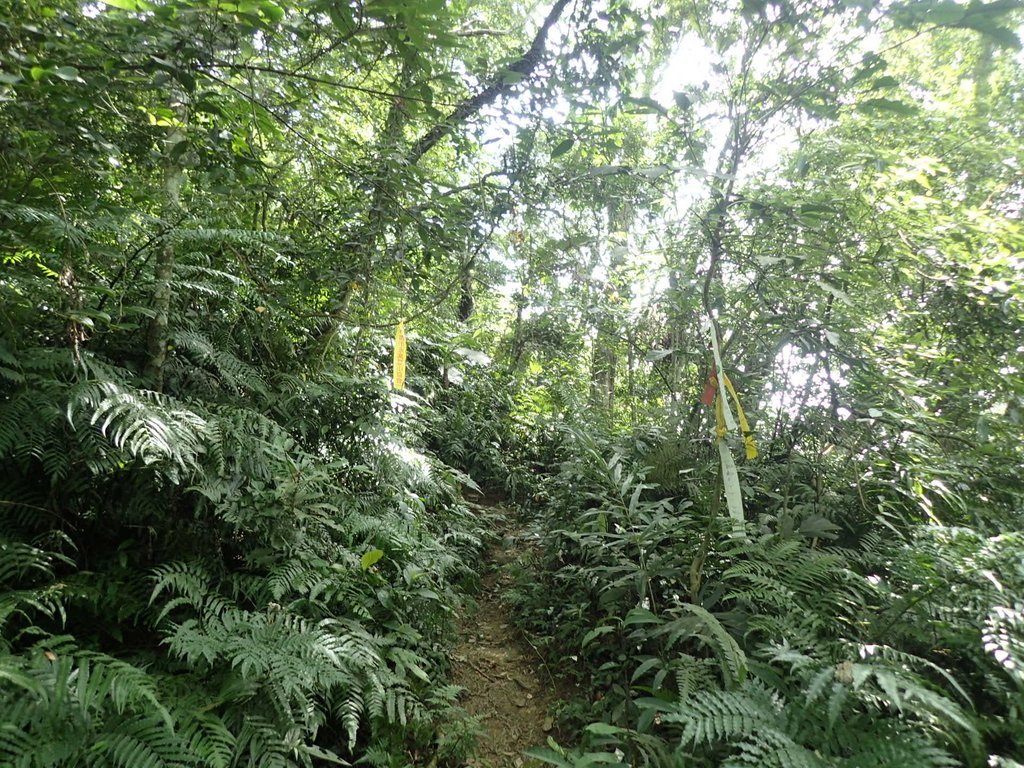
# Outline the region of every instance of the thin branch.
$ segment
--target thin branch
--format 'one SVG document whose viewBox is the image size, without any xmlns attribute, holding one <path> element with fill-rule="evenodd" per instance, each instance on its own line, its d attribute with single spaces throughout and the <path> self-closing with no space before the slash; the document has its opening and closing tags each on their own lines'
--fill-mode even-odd
<svg viewBox="0 0 1024 768">
<path fill-rule="evenodd" d="M 266 73 L 281 77 L 292 78 L 314 83 L 390 99 L 401 99 L 405 101 L 413 101 L 436 105 L 456 107 L 456 102 L 446 102 L 411 96 L 405 94 L 381 90 L 354 85 L 333 79 L 304 74 L 297 71 L 289 71 L 267 66 L 219 61 L 213 65 L 225 69 Z M 211 75 L 207 70 L 199 70 L 204 74 Z"/>
<path fill-rule="evenodd" d="M 461 37 L 470 37 L 493 36 L 497 37 L 510 36 L 512 31 L 482 28 L 474 29 L 458 30 L 452 33 L 456 36 Z"/>
<path fill-rule="evenodd" d="M 462 102 L 442 121 L 434 126 L 419 138 L 406 155 L 405 160 L 408 165 L 414 165 L 429 151 L 469 118 L 499 98 L 511 92 L 516 83 L 506 80 L 508 72 L 519 76 L 515 82 L 529 78 L 533 73 L 543 57 L 548 34 L 571 0 L 557 0 L 551 9 L 535 36 L 529 49 L 503 72 L 488 86 L 474 96 Z"/>
</svg>

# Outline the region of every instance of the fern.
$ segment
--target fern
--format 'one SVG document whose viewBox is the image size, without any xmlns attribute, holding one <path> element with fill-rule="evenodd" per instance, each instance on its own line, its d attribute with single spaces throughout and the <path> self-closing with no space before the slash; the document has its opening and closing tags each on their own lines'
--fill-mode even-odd
<svg viewBox="0 0 1024 768">
<path fill-rule="evenodd" d="M 0 709 L 4 714 L 5 727 L 0 738 L 0 756 L 14 764 L 46 765 L 76 756 L 91 764 L 133 766 L 180 766 L 197 764 L 174 729 L 175 718 L 159 696 L 157 680 L 139 667 L 100 653 L 75 649 L 68 638 L 54 637 L 37 644 L 32 661 L 15 662 L 19 657 L 6 657 L 6 665 L 17 664 L 18 676 L 3 676 L 4 685 L 0 685 Z M 12 690 L 11 683 L 22 691 Z"/>
<path fill-rule="evenodd" d="M 691 749 L 729 747 L 729 757 L 722 765 L 829 766 L 875 766 L 916 765 L 945 768 L 959 764 L 947 751 L 904 722 L 876 718 L 867 710 L 851 710 L 844 704 L 845 715 L 829 716 L 836 730 L 826 737 L 820 729 L 820 708 L 809 704 L 818 700 L 819 695 L 806 695 L 806 706 L 780 697 L 762 683 L 752 679 L 735 691 L 705 691 L 676 705 L 662 717 L 664 723 L 679 728 L 681 743 Z"/>
<path fill-rule="evenodd" d="M 351 751 L 355 745 L 359 727 L 365 707 L 364 691 L 354 688 L 350 688 L 343 693 L 333 697 L 332 713 L 338 720 L 346 736 L 347 747 Z M 370 690 L 376 692 L 376 688 L 372 686 Z"/>
<path fill-rule="evenodd" d="M 821 637 L 840 635 L 844 629 L 852 630 L 872 596 L 873 588 L 864 577 L 853 570 L 849 554 L 841 550 L 812 549 L 799 539 L 771 539 L 734 547 L 725 554 L 734 561 L 721 576 L 731 588 L 725 597 L 753 614 L 748 622 L 748 635 L 776 641 L 787 637 L 791 643 L 798 634 L 806 644 L 815 645 Z"/>
<path fill-rule="evenodd" d="M 0 282 L 0 320 L 19 331 L 0 342 L 0 753 L 2 765 L 309 767 L 358 759 L 367 744 L 388 742 L 393 753 L 428 749 L 453 702 L 441 679 L 446 661 L 438 650 L 450 631 L 453 580 L 463 577 L 480 546 L 482 527 L 459 501 L 459 479 L 426 451 L 390 411 L 387 389 L 375 377 L 302 361 L 297 347 L 308 331 L 274 301 L 292 302 L 258 266 L 261 283 L 230 273 L 226 254 L 261 255 L 288 264 L 296 245 L 288 236 L 219 226 L 223 222 L 162 222 L 140 210 L 123 217 L 0 203 L 0 219 L 7 223 L 4 278 Z M 178 251 L 164 392 L 150 392 L 140 379 L 152 281 L 139 266 L 161 237 L 172 238 Z M 55 252 L 74 263 L 74 316 L 51 263 Z M 364 571 L 359 556 L 374 547 L 387 553 L 378 566 Z M 251 309 L 263 305 L 273 310 L 258 317 Z"/>
<path fill-rule="evenodd" d="M 794 742 L 784 734 L 767 729 L 758 732 L 757 738 L 740 742 L 729 759 L 722 763 L 722 768 L 738 768 L 742 766 L 772 766 L 778 768 L 822 768 L 835 765 L 834 761 L 823 758 L 815 751 Z"/>
<path fill-rule="evenodd" d="M 171 768 L 179 766 L 193 766 L 197 764 L 185 750 L 181 741 L 161 719 L 141 718 L 133 721 L 123 722 L 113 719 L 107 722 L 108 730 L 98 732 L 96 745 L 90 748 L 87 760 L 93 764 L 117 766 L 121 768 Z"/>
<path fill-rule="evenodd" d="M 290 768 L 289 745 L 273 722 L 256 715 L 245 715 L 237 739 L 232 763 L 239 765 L 254 764 L 266 768 Z"/>
<path fill-rule="evenodd" d="M 745 654 L 736 641 L 714 615 L 699 605 L 684 603 L 669 610 L 671 613 L 684 614 L 680 617 L 669 621 L 652 633 L 652 637 L 665 636 L 667 640 L 666 648 L 670 649 L 683 638 L 696 638 L 712 649 L 719 662 L 724 683 L 728 687 L 743 681 L 747 670 L 747 660 Z"/>
<path fill-rule="evenodd" d="M 36 618 L 66 617 L 65 604 L 67 590 L 65 585 L 54 582 L 54 566 L 72 564 L 71 559 L 58 552 L 48 551 L 21 541 L 0 536 L 0 587 L 3 591 L 0 595 L 0 630 L 20 620 L 31 627 Z M 2 645 L 7 645 L 6 634 Z"/>
<path fill-rule="evenodd" d="M 195 756 L 197 763 L 210 768 L 230 768 L 236 749 L 236 737 L 220 717 L 198 707 L 192 710 L 179 710 L 178 732 L 187 749 L 188 753 Z"/>
<path fill-rule="evenodd" d="M 179 473 L 190 473 L 198 467 L 205 434 L 206 421 L 196 412 L 178 406 L 171 400 L 156 393 L 141 391 L 131 391 L 109 381 L 95 383 L 87 382 L 74 387 L 69 394 L 68 417 L 72 424 L 81 423 L 75 419 L 83 411 L 87 412 L 88 423 L 97 427 L 102 435 L 108 436 L 115 447 L 147 464 L 158 462 L 166 463 L 169 475 L 176 480 Z"/>
<path fill-rule="evenodd" d="M 183 353 L 191 357 L 191 365 L 181 365 L 182 371 L 187 371 L 189 375 L 195 375 L 196 367 L 207 366 L 213 371 L 216 381 L 234 393 L 255 392 L 266 393 L 266 385 L 258 371 L 232 354 L 225 351 L 223 345 L 217 345 L 198 331 L 186 329 L 179 329 L 173 332 L 171 340 L 178 348 L 178 355 Z"/>
<path fill-rule="evenodd" d="M 770 732 L 775 733 L 783 719 L 781 703 L 772 699 L 765 689 L 752 682 L 747 682 L 739 691 L 705 691 L 665 714 L 662 720 L 682 726 L 680 738 L 683 743 L 698 746 L 735 741 L 755 733 Z"/>
<path fill-rule="evenodd" d="M 932 768 L 955 768 L 961 764 L 946 751 L 915 734 L 892 728 L 888 734 L 883 730 L 877 733 L 872 734 L 873 738 L 860 740 L 857 751 L 843 764 L 850 768 L 888 768 L 892 766 L 928 766 Z"/>
<path fill-rule="evenodd" d="M 1024 603 L 1015 603 L 1011 605 L 995 605 L 986 616 L 982 639 L 985 651 L 991 654 L 994 660 L 1003 667 L 1021 691 L 1024 691 Z"/>
<path fill-rule="evenodd" d="M 33 237 L 42 240 L 48 239 L 53 242 L 66 242 L 74 249 L 81 250 L 94 241 L 86 229 L 64 216 L 48 210 L 28 205 L 4 201 L 0 201 L 0 220 L 7 222 L 7 226 L 28 225 L 34 229 Z"/>
<path fill-rule="evenodd" d="M 795 689 L 790 706 L 794 723 L 813 732 L 824 732 L 831 742 L 857 744 L 849 730 L 842 727 L 861 720 L 861 727 L 870 729 L 888 721 L 886 717 L 896 715 L 901 731 L 919 739 L 932 735 L 932 745 L 961 742 L 962 750 L 969 754 L 977 750 L 979 735 L 971 717 L 932 682 L 913 671 L 914 667 L 931 670 L 931 663 L 890 649 L 862 648 L 863 663 L 843 662 L 837 665 L 826 664 L 810 655 L 784 647 L 775 649 L 771 656 L 774 662 L 788 665 L 791 673 L 801 681 L 802 691 L 798 700 Z M 827 722 L 821 722 L 821 698 L 826 698 Z M 946 672 L 942 674 L 958 693 L 963 693 Z M 842 712 L 858 713 L 844 719 Z"/>
</svg>

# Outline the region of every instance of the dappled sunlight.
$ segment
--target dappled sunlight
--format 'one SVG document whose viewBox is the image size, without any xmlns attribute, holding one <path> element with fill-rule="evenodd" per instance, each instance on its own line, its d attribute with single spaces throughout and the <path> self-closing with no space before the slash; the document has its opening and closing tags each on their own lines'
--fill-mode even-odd
<svg viewBox="0 0 1024 768">
<path fill-rule="evenodd" d="M 1008 0 L 0 0 L 0 656 L 0 765 L 24 768 L 320 768 L 329 764 L 373 768 L 731 768 L 742 765 L 820 768 L 1019 768 L 1024 745 L 1024 176 L 1022 10 Z"/>
</svg>

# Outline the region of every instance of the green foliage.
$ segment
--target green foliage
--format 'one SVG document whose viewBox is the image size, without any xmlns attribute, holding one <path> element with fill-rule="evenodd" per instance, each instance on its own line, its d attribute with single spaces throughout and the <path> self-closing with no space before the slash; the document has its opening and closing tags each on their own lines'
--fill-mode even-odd
<svg viewBox="0 0 1024 768">
<path fill-rule="evenodd" d="M 158 0 L 0 2 L 0 655 L 0 763 L 21 766 L 272 766 L 464 764 L 482 724 L 455 706 L 458 690 L 445 683 L 452 617 L 487 526 L 460 501 L 462 487 L 507 493 L 533 515 L 537 546 L 524 555 L 510 599 L 541 651 L 570 669 L 585 696 L 565 709 L 582 743 L 534 753 L 558 766 L 624 762 L 634 765 L 1014 766 L 1024 752 L 1024 541 L 1021 537 L 1024 318 L 1019 13 L 1014 2 L 628 2 L 532 4 Z M 750 420 L 758 456 L 720 435 L 709 382 L 727 371 Z M 390 335 L 400 318 L 409 326 L 408 388 L 387 389 Z"/>
<path fill-rule="evenodd" d="M 548 505 L 537 518 L 544 547 L 525 564 L 514 595 L 523 623 L 553 658 L 578 658 L 573 670 L 587 688 L 603 694 L 571 715 L 584 721 L 599 719 L 577 750 L 537 750 L 534 756 L 557 765 L 584 765 L 612 758 L 611 749 L 630 763 L 661 765 L 683 760 L 692 765 L 980 765 L 991 747 L 1014 742 L 1010 732 L 1020 713 L 1014 633 L 1019 614 L 1011 605 L 1022 593 L 1009 551 L 1019 545 L 1013 535 L 987 540 L 973 532 L 922 528 L 913 544 L 866 534 L 855 547 L 821 547 L 817 535 L 786 529 L 738 538 L 718 529 L 723 520 L 702 514 L 699 486 L 692 480 L 684 502 L 663 497 L 618 448 L 606 462 L 594 440 L 574 437 L 575 454 L 547 484 Z M 696 567 L 704 579 L 694 592 Z M 763 520 L 779 520 L 765 509 Z M 983 630 L 977 617 L 988 616 Z"/>
<path fill-rule="evenodd" d="M 446 636 L 454 580 L 461 578 L 480 541 L 467 533 L 465 512 L 456 506 L 454 480 L 441 465 L 394 442 L 362 453 L 363 469 L 340 455 L 330 461 L 305 451 L 283 426 L 243 401 L 230 404 L 149 393 L 130 384 L 131 374 L 85 355 L 80 366 L 40 367 L 41 350 L 10 355 L 32 386 L 3 401 L 1 424 L 30 424 L 29 438 L 7 446 L 4 460 L 3 627 L 3 760 L 18 765 L 303 765 L 353 752 L 377 732 L 419 723 L 426 741 L 445 710 L 434 689 L 446 665 L 439 645 Z M 381 553 L 377 563 L 362 568 L 359 555 L 370 547 Z M 325 393 L 314 384 L 306 393 L 275 392 L 312 401 Z M 122 658 L 98 649 L 126 645 Z M 136 588 L 151 580 L 150 595 Z"/>
<path fill-rule="evenodd" d="M 184 307 L 179 311 L 164 393 L 148 391 L 124 356 L 138 327 L 109 328 L 85 348 L 64 347 L 67 329 L 45 319 L 33 332 L 4 339 L 0 426 L 0 560 L 2 647 L 0 760 L 10 765 L 225 766 L 309 766 L 356 757 L 374 743 L 392 752 L 443 749 L 453 761 L 469 736 L 442 736 L 464 719 L 451 705 L 456 692 L 442 684 L 456 583 L 467 576 L 480 543 L 475 524 L 459 501 L 456 473 L 401 440 L 385 394 L 373 377 L 345 377 L 272 357 L 273 345 L 287 346 L 288 327 L 263 340 L 265 353 L 247 346 L 247 322 L 238 320 L 236 291 L 258 292 L 249 280 L 182 266 L 208 314 L 201 322 Z M 12 262 L 4 284 L 4 324 L 17 323 L 38 283 L 31 263 Z M 361 560 L 367 550 L 380 553 L 372 564 Z M 227 231 L 215 247 L 238 238 Z"/>
<path fill-rule="evenodd" d="M 433 447 L 441 459 L 465 472 L 484 487 L 515 496 L 522 492 L 522 479 L 515 468 L 523 463 L 517 460 L 516 436 L 511 415 L 512 400 L 509 393 L 509 382 L 489 371 L 476 369 L 471 361 L 467 359 L 464 372 L 457 368 L 459 381 L 451 384 L 436 398 L 433 420 L 429 430 Z"/>
</svg>

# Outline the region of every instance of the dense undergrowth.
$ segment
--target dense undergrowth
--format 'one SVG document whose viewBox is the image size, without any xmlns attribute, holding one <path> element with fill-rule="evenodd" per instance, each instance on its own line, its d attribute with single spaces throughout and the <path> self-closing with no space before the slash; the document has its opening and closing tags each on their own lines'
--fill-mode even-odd
<svg viewBox="0 0 1024 768">
<path fill-rule="evenodd" d="M 941 466 L 958 491 L 925 508 L 904 468 L 905 452 L 881 445 L 858 457 L 872 472 L 855 471 L 836 431 L 763 446 L 762 457 L 740 467 L 748 520 L 743 535 L 732 529 L 725 508 L 716 454 L 708 441 L 685 441 L 672 429 L 612 430 L 592 423 L 586 430 L 521 409 L 536 393 L 510 390 L 481 375 L 447 394 L 437 426 L 454 462 L 515 497 L 532 523 L 535 545 L 517 564 L 517 584 L 508 596 L 521 624 L 555 669 L 562 670 L 584 694 L 559 711 L 564 731 L 580 738 L 531 750 L 534 758 L 563 767 L 609 763 L 660 766 L 1017 766 L 1024 758 L 1024 537 L 1015 529 L 1020 503 L 1012 465 L 993 463 L 984 477 Z M 860 426 L 849 426 L 845 439 L 858 446 Z M 478 451 L 458 440 L 472 434 Z"/>
<path fill-rule="evenodd" d="M 462 713 L 447 677 L 455 607 L 478 580 L 476 560 L 490 525 L 460 495 L 477 484 L 517 500 L 537 533 L 511 598 L 522 626 L 587 695 L 562 709 L 563 731 L 581 738 L 533 753 L 557 765 L 1015 767 L 1024 765 L 1024 442 L 1024 147 L 1019 3 L 1011 0 L 714 0 L 486 2 L 447 0 L 0 0 L 0 766 L 306 768 L 343 764 L 456 768 L 465 762 L 480 723 Z"/>
<path fill-rule="evenodd" d="M 680 459 L 679 441 L 653 433 L 613 440 L 595 438 L 566 427 L 560 467 L 539 482 L 530 501 L 540 544 L 524 561 L 513 597 L 522 625 L 588 694 L 561 712 L 584 735 L 581 745 L 569 749 L 553 742 L 533 756 L 560 766 L 626 762 L 632 765 L 896 766 L 1015 765 L 1024 757 L 1024 647 L 1021 643 L 1024 538 L 965 526 L 914 523 L 911 509 L 898 526 L 892 505 L 862 509 L 864 489 L 829 482 L 827 496 L 814 475 L 842 476 L 842 463 L 793 455 L 785 467 L 763 462 L 743 467 L 743 484 L 751 499 L 745 535 L 732 531 L 718 501 L 713 459 L 693 451 Z M 651 482 L 666 470 L 684 482 Z"/>
<path fill-rule="evenodd" d="M 460 501 L 463 476 L 421 449 L 419 406 L 405 399 L 397 412 L 381 377 L 353 378 L 281 358 L 285 335 L 255 345 L 235 291 L 256 290 L 235 277 L 208 271 L 191 284 L 204 290 L 195 306 L 205 320 L 177 330 L 164 394 L 147 390 L 132 360 L 132 332 L 110 333 L 81 350 L 69 349 L 60 316 L 0 345 L 0 584 L 3 590 L 0 659 L 0 763 L 18 766 L 265 766 L 324 765 L 357 758 L 384 766 L 432 755 L 441 765 L 460 758 L 465 733 L 454 687 L 444 683 L 458 589 L 472 584 L 483 524 Z M 17 325 L 36 309 L 30 299 L 55 287 L 30 266 L 8 265 L 0 302 L 5 326 Z"/>
</svg>

